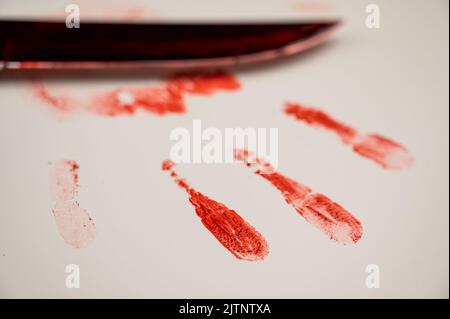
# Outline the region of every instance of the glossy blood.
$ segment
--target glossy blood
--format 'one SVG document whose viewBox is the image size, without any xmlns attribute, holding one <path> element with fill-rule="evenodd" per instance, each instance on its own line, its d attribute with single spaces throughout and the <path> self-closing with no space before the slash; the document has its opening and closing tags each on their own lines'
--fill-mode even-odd
<svg viewBox="0 0 450 319">
<path fill-rule="evenodd" d="M 204 73 L 198 74 L 192 73 L 188 73 L 176 75 L 170 78 L 167 85 L 169 89 L 184 93 L 208 95 L 220 90 L 227 91 L 236 90 L 240 88 L 240 85 L 236 78 L 223 72 L 213 72 L 209 73 Z"/>
<path fill-rule="evenodd" d="M 235 159 L 243 162 L 249 167 L 256 167 L 255 173 L 267 180 L 281 192 L 287 203 L 291 205 L 297 212 L 309 222 L 325 233 L 331 238 L 341 243 L 355 243 L 361 238 L 363 230 L 360 222 L 352 214 L 336 203 L 324 195 L 312 192 L 310 188 L 299 183 L 285 176 L 278 172 L 268 163 L 263 160 L 253 156 L 253 154 L 245 150 L 235 150 Z"/>
<path fill-rule="evenodd" d="M 239 214 L 225 206 L 225 205 L 213 200 L 199 192 L 187 184 L 185 180 L 179 177 L 173 169 L 174 163 L 169 160 L 165 160 L 162 165 L 162 169 L 170 172 L 171 177 L 175 180 L 177 184 L 181 187 L 188 193 L 190 201 L 194 207 L 204 226 L 213 234 L 216 239 L 238 259 L 251 261 L 263 259 L 269 252 L 268 244 L 262 235 L 253 227 L 242 218 Z"/>
<path fill-rule="evenodd" d="M 60 234 L 66 243 L 76 248 L 81 248 L 86 246 L 95 239 L 96 232 L 95 224 L 89 214 L 85 209 L 81 208 L 77 200 L 78 178 L 78 171 L 79 167 L 75 161 L 67 160 L 62 160 L 54 163 L 51 172 L 51 192 L 54 202 L 53 214 Z"/>
<path fill-rule="evenodd" d="M 363 134 L 351 127 L 338 121 L 322 111 L 317 109 L 305 107 L 303 105 L 295 103 L 286 103 L 284 110 L 286 114 L 294 117 L 298 120 L 313 126 L 319 126 L 333 132 L 339 136 L 344 144 L 351 145 L 354 151 L 360 155 L 369 159 L 375 162 L 386 169 L 400 169 L 408 167 L 412 165 L 414 160 L 412 156 L 405 147 L 396 142 L 377 134 Z"/>
</svg>

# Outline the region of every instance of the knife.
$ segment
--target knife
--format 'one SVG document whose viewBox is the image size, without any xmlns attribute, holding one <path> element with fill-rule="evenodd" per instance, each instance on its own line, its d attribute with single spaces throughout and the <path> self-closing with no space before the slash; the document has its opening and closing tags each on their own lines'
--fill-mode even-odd
<svg viewBox="0 0 450 319">
<path fill-rule="evenodd" d="M 297 22 L 275 23 L 268 22 L 248 23 L 107 23 L 89 22 L 81 23 L 80 28 L 67 28 L 65 22 L 47 21 L 24 21 L 0 20 L 0 69 L 63 69 L 134 68 L 150 67 L 167 68 L 225 66 L 270 60 L 299 53 L 324 42 L 339 24 L 338 20 L 308 22 Z"/>
</svg>

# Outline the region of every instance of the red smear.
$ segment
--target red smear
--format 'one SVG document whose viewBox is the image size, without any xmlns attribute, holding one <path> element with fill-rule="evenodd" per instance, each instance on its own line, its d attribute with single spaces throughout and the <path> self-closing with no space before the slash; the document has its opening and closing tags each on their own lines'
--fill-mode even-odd
<svg viewBox="0 0 450 319">
<path fill-rule="evenodd" d="M 413 164 L 413 158 L 406 148 L 398 143 L 387 138 L 376 134 L 363 134 L 359 132 L 351 127 L 336 120 L 324 112 L 313 108 L 308 108 L 296 103 L 286 103 L 284 110 L 286 114 L 294 116 L 298 120 L 313 126 L 319 126 L 324 128 L 337 134 L 345 144 L 351 145 L 354 151 L 362 156 L 367 158 L 375 162 L 386 169 L 400 169 L 408 167 Z"/>
<path fill-rule="evenodd" d="M 209 95 L 219 90 L 236 90 L 240 88 L 240 85 L 236 78 L 222 72 L 213 72 L 215 73 L 197 74 L 182 74 L 172 77 L 168 82 L 168 87 L 181 92 L 185 93 Z"/>
<path fill-rule="evenodd" d="M 71 98 L 61 95 L 57 95 L 50 92 L 47 87 L 39 83 L 34 83 L 33 88 L 35 95 L 42 101 L 50 105 L 56 109 L 62 112 L 69 112 L 73 110 L 74 106 Z"/>
<path fill-rule="evenodd" d="M 285 176 L 278 172 L 265 161 L 254 156 L 249 152 L 245 150 L 235 150 L 235 159 L 243 162 L 248 166 L 257 168 L 255 173 L 266 179 L 281 192 L 287 203 L 294 207 L 297 212 L 309 222 L 325 233 L 332 239 L 344 244 L 349 243 L 355 243 L 362 237 L 362 225 L 353 215 L 324 195 L 312 192 L 310 188 L 299 183 Z"/>
<path fill-rule="evenodd" d="M 357 131 L 350 127 L 344 124 L 337 121 L 325 113 L 320 110 L 310 108 L 306 108 L 298 104 L 290 103 L 286 103 L 285 114 L 292 115 L 299 120 L 311 125 L 321 126 L 327 129 L 335 132 L 341 138 L 344 143 L 348 143 L 352 139 L 356 137 Z"/>
<path fill-rule="evenodd" d="M 253 227 L 242 218 L 239 214 L 220 203 L 213 200 L 192 188 L 188 184 L 185 180 L 179 177 L 173 169 L 174 163 L 169 160 L 165 160 L 162 165 L 162 169 L 170 172 L 171 176 L 179 186 L 186 190 L 189 195 L 189 199 L 194 207 L 204 226 L 213 234 L 216 239 L 238 259 L 251 261 L 264 259 L 267 255 L 269 251 L 268 244 L 262 235 Z"/>
<path fill-rule="evenodd" d="M 124 12 L 123 19 L 126 21 L 135 21 L 142 20 L 145 18 L 146 14 L 145 10 L 142 8 L 138 7 L 134 7 Z"/>
<path fill-rule="evenodd" d="M 59 232 L 66 243 L 76 248 L 81 248 L 86 246 L 95 238 L 96 230 L 94 222 L 87 211 L 80 207 L 77 200 L 78 180 L 78 172 L 79 166 L 75 161 L 67 160 L 62 160 L 53 164 L 51 175 L 51 193 L 55 204 L 53 212 Z"/>
<path fill-rule="evenodd" d="M 113 116 L 126 115 L 133 115 L 138 109 L 159 115 L 163 115 L 169 113 L 185 113 L 185 107 L 182 95 L 175 90 L 171 90 L 167 87 L 148 87 L 150 88 L 128 89 L 118 89 L 102 94 L 95 96 L 92 101 L 92 105 L 88 109 L 99 115 Z"/>
<path fill-rule="evenodd" d="M 413 157 L 405 147 L 385 137 L 375 134 L 368 134 L 363 136 L 358 140 L 353 143 L 353 150 L 359 154 L 374 161 L 386 169 L 399 169 L 408 167 L 412 165 L 414 161 Z"/>
<path fill-rule="evenodd" d="M 170 78 L 167 83 L 161 86 L 137 88 L 123 88 L 117 89 L 95 96 L 92 100 L 88 109 L 96 114 L 110 116 L 131 115 L 141 110 L 158 115 L 164 115 L 170 113 L 184 113 L 186 109 L 184 98 L 186 94 L 194 94 L 209 95 L 215 92 L 221 91 L 237 90 L 240 86 L 239 82 L 232 76 L 219 71 L 214 73 L 196 74 L 188 74 L 178 75 Z"/>
<path fill-rule="evenodd" d="M 16 62 L 19 63 L 19 68 L 28 69 L 39 69 L 47 67 L 52 63 L 50 62 L 44 62 L 28 61 L 25 61 L 21 62 Z"/>
</svg>

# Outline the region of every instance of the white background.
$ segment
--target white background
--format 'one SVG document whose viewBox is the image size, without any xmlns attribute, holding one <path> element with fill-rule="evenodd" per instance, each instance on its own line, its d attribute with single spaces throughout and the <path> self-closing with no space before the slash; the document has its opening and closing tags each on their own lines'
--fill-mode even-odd
<svg viewBox="0 0 450 319">
<path fill-rule="evenodd" d="M 124 11 L 145 8 L 142 19 L 215 20 L 219 19 L 254 20 L 278 20 L 329 15 L 343 17 L 345 24 L 327 45 L 298 57 L 270 65 L 238 70 L 236 74 L 242 84 L 242 91 L 215 94 L 211 97 L 187 97 L 188 114 L 159 117 L 144 112 L 132 117 L 101 118 L 84 112 L 64 117 L 34 98 L 28 81 L 2 78 L 0 82 L 0 136 L 1 154 L 0 179 L 0 296 L 10 298 L 22 297 L 97 298 L 103 297 L 186 298 L 246 297 L 285 298 L 337 298 L 448 297 L 448 1 L 372 1 L 381 7 L 381 29 L 366 29 L 365 22 L 367 1 L 323 2 L 322 11 L 304 1 L 174 1 L 134 1 L 79 1 L 82 17 L 119 18 Z M 364 225 L 363 238 L 355 245 L 343 245 L 330 241 L 319 231 L 305 222 L 270 184 L 241 165 L 180 165 L 177 170 L 198 190 L 234 209 L 259 230 L 270 243 L 271 253 L 263 262 L 238 261 L 202 226 L 186 196 L 160 168 L 161 161 L 169 157 L 169 132 L 174 127 L 191 127 L 193 119 L 201 119 L 205 127 L 279 127 L 279 170 L 289 176 L 332 198 L 353 213 Z M 319 107 L 364 131 L 381 133 L 405 145 L 415 157 L 414 167 L 402 171 L 387 171 L 355 154 L 330 133 L 298 123 L 281 112 L 285 100 L 302 102 Z M 49 190 L 49 161 L 74 158 L 80 165 L 79 203 L 90 212 L 97 225 L 97 237 L 90 247 L 78 250 L 66 245 L 58 233 L 51 211 L 52 205 Z M 158 84 L 159 80 L 150 74 L 146 79 L 69 79 L 44 82 L 57 90 L 84 95 L 105 88 Z M 64 15 L 65 1 L 0 0 L 1 17 L 52 17 Z M 65 266 L 72 262 L 81 267 L 81 289 L 65 288 Z M 381 285 L 380 289 L 366 289 L 365 284 L 365 267 L 373 262 L 381 267 Z"/>
</svg>

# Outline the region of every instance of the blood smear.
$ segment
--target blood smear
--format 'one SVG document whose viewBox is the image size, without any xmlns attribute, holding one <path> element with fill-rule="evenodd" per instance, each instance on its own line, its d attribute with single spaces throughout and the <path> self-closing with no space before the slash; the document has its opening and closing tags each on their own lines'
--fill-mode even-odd
<svg viewBox="0 0 450 319">
<path fill-rule="evenodd" d="M 228 91 L 240 89 L 240 85 L 236 78 L 228 74 L 221 72 L 212 72 L 214 73 L 194 74 L 184 74 L 171 77 L 164 85 L 155 87 L 132 88 L 128 89 L 124 88 L 118 89 L 95 96 L 90 104 L 89 110 L 99 115 L 115 116 L 122 115 L 131 115 L 141 110 L 158 115 L 164 115 L 170 113 L 182 113 L 186 112 L 186 107 L 184 99 L 187 94 L 210 95 L 218 91 Z"/>
<path fill-rule="evenodd" d="M 71 102 L 74 102 L 70 98 L 60 94 L 56 94 L 52 93 L 47 87 L 40 83 L 33 83 L 33 89 L 35 94 L 37 98 L 50 105 L 54 108 L 62 112 L 66 113 L 72 111 L 76 106 Z"/>
<path fill-rule="evenodd" d="M 303 105 L 295 103 L 286 103 L 284 111 L 287 115 L 290 115 L 301 121 L 313 126 L 318 126 L 333 132 L 338 135 L 344 144 L 351 145 L 354 151 L 360 155 L 373 161 L 386 169 L 400 169 L 409 167 L 413 164 L 414 160 L 412 156 L 406 148 L 398 143 L 380 135 L 376 134 L 364 134 L 345 124 L 336 120 L 329 115 L 322 111 L 317 109 L 305 107 Z"/>
<path fill-rule="evenodd" d="M 205 73 L 193 73 L 176 75 L 171 77 L 164 83 L 158 86 L 153 86 L 133 88 L 117 88 L 106 92 L 98 93 L 89 98 L 88 102 L 72 97 L 56 94 L 42 83 L 36 83 L 33 87 L 36 96 L 42 101 L 63 113 L 71 112 L 77 108 L 81 108 L 96 115 L 112 117 L 127 115 L 133 115 L 139 110 L 161 116 L 171 113 L 178 114 L 186 112 L 185 96 L 190 94 L 201 95 L 211 95 L 216 92 L 221 91 L 231 91 L 240 89 L 240 82 L 233 76 L 220 71 Z"/>
<path fill-rule="evenodd" d="M 175 180 L 176 183 L 188 193 L 191 204 L 195 207 L 195 211 L 205 227 L 211 232 L 218 241 L 238 259 L 250 261 L 261 260 L 265 258 L 269 252 L 269 248 L 267 243 L 263 236 L 252 226 L 243 219 L 239 214 L 225 206 L 225 205 L 213 200 L 192 188 L 184 179 L 180 178 L 173 169 L 174 163 L 169 160 L 165 160 L 162 165 L 162 169 L 170 172 L 171 177 Z"/>
<path fill-rule="evenodd" d="M 75 248 L 81 248 L 86 246 L 95 239 L 96 232 L 95 225 L 90 215 L 85 209 L 81 208 L 77 200 L 78 180 L 78 172 L 79 166 L 75 161 L 69 160 L 61 160 L 52 164 L 51 177 L 51 192 L 54 203 L 53 212 L 58 229 L 65 242 Z"/>
<path fill-rule="evenodd" d="M 185 93 L 208 95 L 220 90 L 229 91 L 240 89 L 240 85 L 236 78 L 228 74 L 221 72 L 211 72 L 213 73 L 196 74 L 192 73 L 180 74 L 169 79 L 168 83 L 168 87 L 173 90 Z"/>
<path fill-rule="evenodd" d="M 151 87 L 147 88 L 131 89 L 122 88 L 116 89 L 109 92 L 98 95 L 93 98 L 91 105 L 88 109 L 98 115 L 110 116 L 129 115 L 135 114 L 139 110 L 143 110 L 158 115 L 164 115 L 168 113 L 183 113 L 186 111 L 183 97 L 179 92 L 169 90 L 165 87 Z"/>
<path fill-rule="evenodd" d="M 267 180 L 281 192 L 287 203 L 291 205 L 302 217 L 319 229 L 332 239 L 344 244 L 351 243 L 356 243 L 362 236 L 363 229 L 361 223 L 353 215 L 338 204 L 334 202 L 323 194 L 313 193 L 311 189 L 285 176 L 278 172 L 267 162 L 262 159 L 256 157 L 247 150 L 235 150 L 235 159 L 243 162 L 249 167 L 256 167 L 255 173 Z"/>
</svg>

